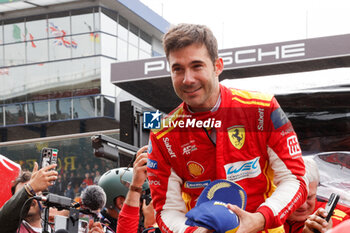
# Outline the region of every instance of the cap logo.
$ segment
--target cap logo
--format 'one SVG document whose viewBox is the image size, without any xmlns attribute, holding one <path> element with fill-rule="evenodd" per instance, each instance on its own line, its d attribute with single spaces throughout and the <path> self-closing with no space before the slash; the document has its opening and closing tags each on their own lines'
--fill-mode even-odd
<svg viewBox="0 0 350 233">
<path fill-rule="evenodd" d="M 227 188 L 232 186 L 229 183 L 225 182 L 221 182 L 219 183 L 218 183 L 214 185 L 212 186 L 214 187 L 211 187 L 207 194 L 207 197 L 210 201 L 214 196 L 216 191 L 222 188 Z"/>
</svg>

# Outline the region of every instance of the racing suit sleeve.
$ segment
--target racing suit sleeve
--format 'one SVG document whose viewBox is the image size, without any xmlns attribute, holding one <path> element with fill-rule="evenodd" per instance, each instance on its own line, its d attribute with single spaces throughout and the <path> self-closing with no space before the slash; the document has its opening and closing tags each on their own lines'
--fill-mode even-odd
<svg viewBox="0 0 350 233">
<path fill-rule="evenodd" d="M 165 154 L 159 144 L 160 143 L 153 132 L 151 132 L 149 146 L 147 168 L 147 172 L 150 189 L 154 207 L 156 212 L 156 220 L 159 227 L 162 232 L 193 232 L 197 227 L 191 227 L 185 224 L 187 219 L 185 215 L 187 211 L 182 195 L 181 188 L 183 182 L 181 178 L 179 177 L 171 166 Z"/>
<path fill-rule="evenodd" d="M 304 203 L 307 197 L 307 185 L 305 177 L 305 168 L 298 139 L 290 122 L 275 98 L 272 98 L 269 113 L 269 117 L 267 117 L 267 139 L 269 162 L 270 167 L 273 171 L 273 182 L 277 187 L 270 197 L 266 199 L 264 203 L 256 210 L 264 215 L 266 222 L 265 229 L 269 229 L 277 227 L 283 224 L 290 214 L 296 210 L 300 205 Z"/>
</svg>

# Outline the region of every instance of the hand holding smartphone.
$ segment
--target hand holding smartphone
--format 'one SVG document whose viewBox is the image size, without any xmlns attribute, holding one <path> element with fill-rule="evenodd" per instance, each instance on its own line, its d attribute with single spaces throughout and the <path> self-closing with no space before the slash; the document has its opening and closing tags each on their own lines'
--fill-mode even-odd
<svg viewBox="0 0 350 233">
<path fill-rule="evenodd" d="M 340 196 L 338 194 L 332 193 L 325 207 L 325 212 L 326 210 L 327 214 L 326 218 L 324 218 L 327 221 L 328 223 L 333 214 L 335 208 L 339 200 Z M 314 230 L 315 233 L 321 233 L 317 230 Z M 319 217 L 321 217 L 323 218 L 322 216 Z"/>
<path fill-rule="evenodd" d="M 58 149 L 54 148 L 46 148 L 46 147 L 42 149 L 41 153 L 41 157 L 39 163 L 39 169 L 43 168 L 44 167 L 48 166 L 52 164 L 57 164 Z M 54 185 L 54 180 L 53 183 Z"/>
</svg>

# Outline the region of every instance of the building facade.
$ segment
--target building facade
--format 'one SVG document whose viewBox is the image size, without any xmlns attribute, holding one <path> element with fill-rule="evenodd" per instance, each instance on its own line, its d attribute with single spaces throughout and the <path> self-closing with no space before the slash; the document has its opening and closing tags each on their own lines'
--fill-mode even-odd
<svg viewBox="0 0 350 233">
<path fill-rule="evenodd" d="M 101 133 L 119 139 L 119 103 L 126 100 L 131 100 L 142 103 L 142 101 L 122 90 L 111 83 L 110 67 L 112 63 L 148 58 L 163 55 L 161 40 L 162 36 L 168 29 L 169 23 L 138 0 L 99 0 L 95 1 L 85 0 L 46 0 L 34 1 L 0 0 L 0 154 L 19 163 L 23 169 L 32 170 L 35 161 L 39 160 L 42 147 L 58 148 L 58 170 L 65 188 L 70 180 L 77 191 L 87 173 L 93 177 L 115 167 L 115 164 L 96 158 L 93 154 L 90 137 L 96 133 Z M 50 190 L 61 195 L 62 190 Z M 122 165 L 126 166 L 129 161 L 125 161 Z"/>
</svg>

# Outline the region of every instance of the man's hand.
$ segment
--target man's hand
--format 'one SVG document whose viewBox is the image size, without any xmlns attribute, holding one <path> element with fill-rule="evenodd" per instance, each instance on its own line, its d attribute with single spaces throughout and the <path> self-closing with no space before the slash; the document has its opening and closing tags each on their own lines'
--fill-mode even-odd
<svg viewBox="0 0 350 233">
<path fill-rule="evenodd" d="M 41 168 L 38 172 L 38 164 L 35 162 L 31 178 L 28 182 L 34 191 L 35 193 L 47 190 L 48 187 L 52 185 L 52 181 L 56 180 L 58 175 L 57 171 L 50 169 L 54 169 L 57 165 L 58 164 L 54 164 Z"/>
<path fill-rule="evenodd" d="M 135 161 L 134 160 L 133 167 L 133 176 L 131 185 L 138 186 L 136 187 L 141 187 L 144 183 L 147 177 L 147 165 L 146 167 L 147 161 L 147 152 L 148 146 L 143 146 L 142 148 L 138 150 Z"/>
<path fill-rule="evenodd" d="M 147 228 L 153 226 L 156 222 L 155 216 L 155 212 L 153 206 L 153 201 L 151 201 L 147 206 L 146 201 L 144 198 L 142 206 L 142 210 L 144 217 L 144 226 Z"/>
<path fill-rule="evenodd" d="M 327 231 L 327 230 L 332 228 L 332 219 L 328 222 L 324 219 L 327 215 L 327 212 L 322 208 L 318 208 L 315 213 L 309 216 L 305 222 L 303 233 L 313 233 L 315 229 L 322 233 Z"/>
<path fill-rule="evenodd" d="M 90 220 L 89 223 L 89 232 L 87 233 L 104 233 L 102 226 L 100 222 L 93 222 L 93 220 Z"/>
<path fill-rule="evenodd" d="M 234 212 L 238 217 L 240 221 L 240 224 L 238 229 L 236 233 L 255 233 L 264 229 L 265 224 L 265 220 L 264 216 L 260 213 L 250 213 L 246 211 L 239 208 L 238 206 L 229 204 L 228 203 L 227 208 L 228 208 Z"/>
</svg>

